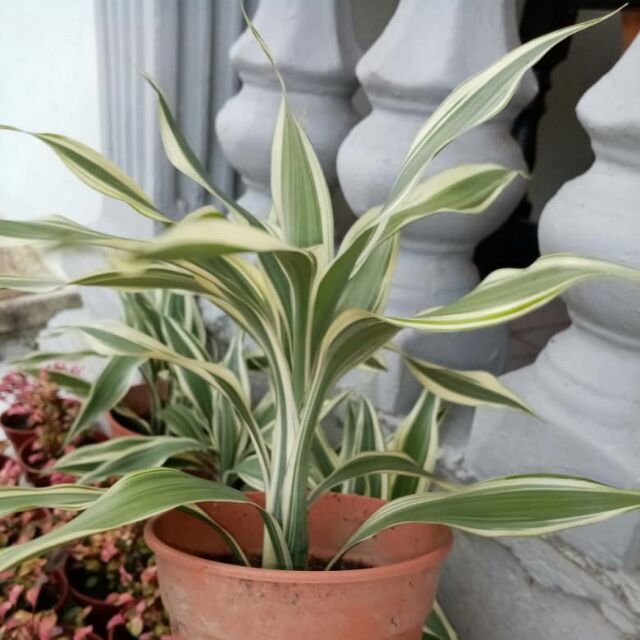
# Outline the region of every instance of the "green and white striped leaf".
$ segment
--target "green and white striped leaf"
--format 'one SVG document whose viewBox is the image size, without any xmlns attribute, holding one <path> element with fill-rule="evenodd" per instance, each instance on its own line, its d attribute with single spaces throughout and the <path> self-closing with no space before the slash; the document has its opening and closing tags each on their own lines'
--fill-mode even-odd
<svg viewBox="0 0 640 640">
<path fill-rule="evenodd" d="M 226 486 L 166 468 L 159 468 L 134 472 L 124 477 L 108 490 L 94 490 L 103 492 L 90 506 L 71 521 L 34 540 L 0 550 L 0 572 L 23 561 L 80 538 L 143 520 L 175 508 L 209 501 L 254 504 L 243 493 Z M 285 568 L 291 566 L 286 549 L 282 547 L 281 536 L 277 534 L 279 527 L 267 513 L 261 510 L 266 527 L 278 556 L 278 565 Z M 58 489 L 54 486 L 46 490 L 32 490 L 49 493 L 50 503 L 63 502 L 63 498 L 56 498 Z M 24 504 L 41 501 L 33 498 L 23 498 Z M 67 487 L 59 490 L 61 496 L 70 491 Z M 18 510 L 15 506 L 19 500 L 13 499 L 14 510 Z M 5 497 L 0 500 L 0 505 L 4 505 Z M 85 487 L 78 486 L 78 492 Z"/>
<path fill-rule="evenodd" d="M 424 627 L 422 640 L 459 640 L 458 636 L 451 624 L 446 617 L 439 603 L 436 601 Z"/>
<path fill-rule="evenodd" d="M 293 246 L 304 247 L 323 246 L 324 263 L 328 262 L 333 254 L 333 214 L 330 193 L 321 166 L 309 140 L 289 105 L 285 94 L 283 95 L 275 130 L 272 149 L 271 174 L 271 188 L 274 208 L 285 237 Z"/>
<path fill-rule="evenodd" d="M 173 404 L 162 409 L 159 416 L 160 420 L 166 424 L 169 432 L 178 437 L 196 440 L 203 445 L 207 444 L 209 440 L 207 433 L 208 431 L 205 419 L 199 414 L 195 408 L 183 405 Z"/>
<path fill-rule="evenodd" d="M 370 517 L 350 538 L 336 557 L 340 557 L 352 547 L 386 529 L 404 524 L 415 523 L 441 524 L 484 537 L 531 536 L 551 533 L 574 527 L 597 523 L 640 508 L 640 491 L 619 489 L 585 479 L 564 476 L 536 475 L 522 475 L 495 479 L 477 483 L 450 493 L 427 493 L 408 496 L 389 502 Z"/>
<path fill-rule="evenodd" d="M 47 293 L 55 291 L 61 288 L 67 284 L 63 279 L 59 278 L 44 276 L 26 276 L 0 273 L 0 289 L 8 289 L 28 293 Z"/>
<path fill-rule="evenodd" d="M 439 429 L 443 415 L 441 399 L 425 390 L 420 395 L 414 406 L 398 428 L 393 440 L 393 450 L 409 455 L 416 464 L 428 474 L 433 474 L 436 464 L 439 445 Z M 390 497 L 393 499 L 413 494 L 419 491 L 426 491 L 430 486 L 429 478 L 404 477 L 396 477 L 392 484 Z"/>
<path fill-rule="evenodd" d="M 426 217 L 445 212 L 465 214 L 480 214 L 492 205 L 495 201 L 516 178 L 523 177 L 521 172 L 491 163 L 485 164 L 464 164 L 447 169 L 421 182 L 401 206 L 390 213 L 384 228 L 384 232 L 376 242 L 376 247 L 395 236 L 407 226 Z M 341 245 L 340 252 L 344 253 L 353 244 L 364 236 L 369 238 L 379 223 L 379 218 L 382 208 L 374 207 L 365 213 L 348 231 Z"/>
<path fill-rule="evenodd" d="M 533 410 L 522 400 L 502 384 L 498 378 L 485 371 L 470 371 L 449 369 L 432 363 L 403 354 L 403 359 L 409 369 L 424 388 L 442 399 L 455 404 L 470 406 L 490 406 L 520 410 L 530 414 L 534 414 Z"/>
<path fill-rule="evenodd" d="M 338 255 L 324 274 L 314 297 L 314 312 L 313 345 L 319 341 L 321 333 L 340 312 L 351 308 L 368 310 L 377 313 L 383 310 L 395 268 L 398 234 L 406 225 L 423 218 L 443 212 L 466 214 L 475 214 L 486 210 L 519 173 L 490 163 L 477 165 L 466 165 L 447 170 L 427 180 L 419 186 L 410 201 L 391 216 L 385 228 L 385 232 L 376 243 L 366 261 L 366 267 L 355 271 L 355 266 L 374 232 L 381 209 L 377 207 L 364 214 L 351 228 L 344 238 Z"/>
<path fill-rule="evenodd" d="M 41 508 L 61 509 L 73 511 L 85 509 L 102 495 L 103 490 L 74 484 L 58 484 L 50 487 L 40 488 L 17 486 L 0 487 L 0 517 L 18 512 Z"/>
<path fill-rule="evenodd" d="M 208 361 L 202 361 L 183 356 L 150 337 L 124 325 L 111 322 L 104 322 L 91 325 L 76 325 L 72 328 L 83 333 L 91 348 L 107 356 L 119 355 L 123 356 L 161 360 L 184 368 L 198 375 L 228 398 L 248 429 L 254 446 L 262 464 L 263 476 L 268 483 L 269 475 L 269 454 L 260 429 L 252 414 L 249 401 L 236 377 L 224 366 Z"/>
<path fill-rule="evenodd" d="M 121 438 L 100 443 L 81 447 L 60 459 L 55 466 L 56 471 L 81 476 L 80 483 L 96 483 L 109 478 L 121 476 L 134 471 L 162 466 L 171 458 L 184 453 L 203 450 L 203 445 L 196 440 L 171 436 L 146 436 Z"/>
<path fill-rule="evenodd" d="M 108 360 L 105 366 L 97 377 L 84 401 L 78 414 L 66 437 L 67 442 L 70 442 L 83 431 L 90 428 L 108 411 L 115 407 L 127 393 L 142 362 L 142 358 L 123 356 L 114 356 Z"/>
<path fill-rule="evenodd" d="M 387 198 L 380 216 L 379 224 L 370 242 L 358 262 L 359 268 L 382 235 L 391 213 L 405 203 L 420 180 L 425 169 L 436 154 L 452 141 L 471 129 L 493 118 L 509 103 L 525 73 L 553 47 L 569 37 L 604 20 L 610 16 L 604 16 L 558 30 L 531 40 L 503 56 L 487 69 L 473 76 L 454 89 L 432 114 L 417 133 Z"/>
<path fill-rule="evenodd" d="M 83 182 L 93 189 L 109 197 L 120 200 L 128 204 L 141 214 L 154 220 L 170 224 L 171 220 L 159 211 L 145 192 L 125 173 L 115 164 L 94 150 L 79 142 L 64 136 L 47 133 L 34 133 L 25 131 L 12 127 L 0 125 L 0 130 L 4 130 L 25 133 L 41 141 L 51 148 L 65 165 Z"/>
<path fill-rule="evenodd" d="M 32 245 L 36 243 L 53 244 L 57 246 L 92 246 L 130 250 L 141 247 L 143 243 L 139 241 L 97 231 L 62 216 L 52 215 L 32 220 L 19 221 L 4 219 L 0 219 L 0 246 L 12 246 L 18 243 Z"/>
<path fill-rule="evenodd" d="M 562 254 L 549 254 L 541 257 L 526 269 L 503 269 L 493 272 L 471 292 L 457 301 L 441 307 L 425 311 L 410 319 L 388 318 L 403 327 L 413 327 L 432 332 L 472 330 L 501 324 L 522 316 L 544 305 L 574 285 L 594 278 L 611 277 L 640 282 L 640 270 L 599 259 Z"/>
<path fill-rule="evenodd" d="M 392 473 L 427 478 L 431 478 L 432 474 L 428 473 L 421 468 L 406 454 L 398 452 L 369 451 L 354 455 L 337 467 L 335 471 L 313 490 L 308 499 L 310 504 L 339 484 L 352 480 L 375 474 Z"/>
</svg>

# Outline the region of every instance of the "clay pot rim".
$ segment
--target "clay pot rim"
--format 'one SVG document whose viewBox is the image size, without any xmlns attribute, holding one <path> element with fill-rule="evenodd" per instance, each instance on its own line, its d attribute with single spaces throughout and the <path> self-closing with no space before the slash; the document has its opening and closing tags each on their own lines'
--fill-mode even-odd
<svg viewBox="0 0 640 640">
<path fill-rule="evenodd" d="M 303 571 L 266 569 L 233 565 L 199 557 L 176 548 L 161 540 L 155 531 L 155 526 L 160 520 L 170 517 L 177 510 L 170 510 L 147 521 L 144 531 L 145 540 L 157 556 L 169 557 L 171 562 L 199 570 L 211 570 L 220 575 L 237 579 L 258 582 L 296 583 L 326 585 L 337 585 L 349 583 L 381 581 L 409 573 L 413 573 L 437 566 L 450 552 L 453 545 L 453 534 L 450 528 L 444 525 L 432 524 L 418 524 L 438 530 L 444 538 L 443 542 L 427 553 L 412 559 L 390 564 L 361 569 L 350 569 L 338 571 Z M 353 498 L 362 498 L 362 496 L 346 494 Z M 253 498 L 257 493 L 251 492 L 248 496 Z M 385 500 L 378 500 L 381 506 L 385 504 Z M 375 498 L 365 498 L 370 501 Z"/>
<path fill-rule="evenodd" d="M 24 428 L 20 427 L 13 427 L 5 423 L 6 418 L 10 418 L 12 416 L 7 416 L 8 408 L 0 414 L 0 423 L 3 429 L 9 433 L 13 433 L 14 432 L 20 434 L 31 435 L 35 434 L 36 427 L 28 427 Z"/>
</svg>

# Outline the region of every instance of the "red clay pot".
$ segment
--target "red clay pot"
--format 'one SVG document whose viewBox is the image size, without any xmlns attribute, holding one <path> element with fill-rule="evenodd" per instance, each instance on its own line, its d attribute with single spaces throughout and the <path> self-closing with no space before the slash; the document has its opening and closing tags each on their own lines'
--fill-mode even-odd
<svg viewBox="0 0 640 640">
<path fill-rule="evenodd" d="M 118 612 L 118 608 L 114 605 L 107 602 L 106 599 L 98 599 L 82 592 L 74 586 L 72 571 L 70 568 L 70 562 L 68 559 L 65 569 L 66 577 L 69 587 L 69 591 L 74 600 L 83 607 L 92 607 L 87 619 L 88 623 L 92 625 L 99 632 L 105 632 L 109 620 Z"/>
<path fill-rule="evenodd" d="M 150 412 L 150 400 L 148 388 L 146 384 L 138 384 L 131 387 L 123 399 L 122 403 L 137 415 L 143 418 L 148 417 Z M 107 417 L 111 432 L 111 437 L 114 438 L 137 436 L 143 435 L 123 425 L 117 418 L 112 411 L 108 411 Z"/>
<path fill-rule="evenodd" d="M 434 600 L 441 566 L 452 545 L 452 534 L 447 527 L 433 525 L 408 525 L 385 531 L 360 545 L 347 555 L 347 559 L 373 568 L 329 572 L 319 571 L 288 572 L 241 567 L 203 558 L 222 557 L 229 553 L 225 544 L 206 524 L 181 512 L 171 511 L 146 523 L 146 541 L 156 554 L 162 597 L 171 619 L 175 640 L 281 640 L 299 638 L 306 640 L 420 640 L 422 626 Z M 310 512 L 310 543 L 312 556 L 327 560 L 367 518 L 385 503 L 381 500 L 351 495 L 327 494 L 315 503 Z M 201 506 L 221 525 L 233 534 L 248 554 L 260 555 L 262 542 L 262 521 L 256 509 L 248 505 L 209 503 Z M 264 500 L 259 494 L 249 494 L 253 499 Z"/>
<path fill-rule="evenodd" d="M 25 440 L 17 450 L 17 459 L 24 472 L 27 479 L 30 483 L 37 487 L 45 487 L 50 486 L 51 482 L 48 476 L 43 474 L 44 469 L 39 469 L 31 465 L 27 462 L 28 458 L 32 451 L 32 448 L 36 438 L 36 436 L 34 435 Z"/>
<path fill-rule="evenodd" d="M 26 417 L 19 415 L 8 415 L 5 411 L 0 417 L 0 425 L 4 431 L 8 439 L 13 445 L 15 451 L 18 451 L 24 442 L 35 435 L 35 428 L 26 428 Z"/>
</svg>

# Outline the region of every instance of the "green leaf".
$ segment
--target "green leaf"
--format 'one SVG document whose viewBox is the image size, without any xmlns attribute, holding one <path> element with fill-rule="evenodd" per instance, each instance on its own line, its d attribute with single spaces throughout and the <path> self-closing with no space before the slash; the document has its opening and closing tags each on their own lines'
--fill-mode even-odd
<svg viewBox="0 0 640 640">
<path fill-rule="evenodd" d="M 0 130 L 5 130 L 25 133 L 43 142 L 53 150 L 67 167 L 83 182 L 93 189 L 109 197 L 120 200 L 128 204 L 141 214 L 154 220 L 170 224 L 171 220 L 157 210 L 150 198 L 133 180 L 116 165 L 105 157 L 83 144 L 67 137 L 48 133 L 34 133 L 25 131 L 12 127 L 0 125 Z"/>
<path fill-rule="evenodd" d="M 329 476 L 311 492 L 308 500 L 310 505 L 322 495 L 341 483 L 373 474 L 390 473 L 420 477 L 431 478 L 432 474 L 428 473 L 422 469 L 406 454 L 398 452 L 369 451 L 354 455 L 344 462 Z"/>
<path fill-rule="evenodd" d="M 159 418 L 165 423 L 172 434 L 178 437 L 193 439 L 204 445 L 207 445 L 207 429 L 204 418 L 194 408 L 183 405 L 173 404 L 162 409 L 160 413 Z"/>
<path fill-rule="evenodd" d="M 439 429 L 443 415 L 441 399 L 425 390 L 421 394 L 410 412 L 397 429 L 393 442 L 393 449 L 408 454 L 419 467 L 429 474 L 433 474 L 436 464 L 439 445 Z M 392 499 L 414 494 L 419 491 L 426 491 L 429 487 L 429 479 L 412 477 L 396 477 L 393 482 L 391 492 Z"/>
<path fill-rule="evenodd" d="M 362 266 L 371 251 L 383 234 L 391 213 L 404 204 L 420 180 L 425 169 L 436 154 L 452 141 L 471 129 L 493 118 L 509 103 L 525 73 L 553 47 L 567 38 L 608 18 L 610 15 L 570 26 L 533 39 L 508 53 L 488 68 L 463 82 L 443 101 L 422 126 L 415 137 L 398 175 L 388 195 L 379 219 L 379 224 L 367 248 L 358 261 L 358 267 Z"/>
<path fill-rule="evenodd" d="M 333 254 L 333 214 L 330 194 L 318 159 L 305 133 L 288 104 L 286 96 L 283 96 L 276 125 L 272 150 L 271 175 L 271 188 L 274 208 L 286 238 L 293 246 L 304 247 L 323 246 L 324 263 L 328 262 Z"/>
<path fill-rule="evenodd" d="M 411 495 L 391 501 L 376 512 L 355 532 L 336 556 L 332 563 L 354 546 L 388 528 L 411 523 L 423 523 L 442 524 L 484 537 L 531 536 L 550 533 L 569 528 L 597 523 L 640 508 L 640 491 L 619 489 L 585 479 L 562 476 L 536 475 L 525 475 L 499 478 L 477 483 L 450 493 L 431 493 Z"/>
<path fill-rule="evenodd" d="M 102 495 L 103 489 L 72 484 L 58 484 L 50 487 L 40 488 L 17 486 L 0 486 L 0 518 L 12 513 L 41 508 L 63 509 L 73 511 L 85 509 Z"/>
<path fill-rule="evenodd" d="M 135 357 L 121 356 L 111 357 L 94 382 L 76 418 L 67 435 L 66 440 L 70 442 L 83 431 L 91 427 L 108 411 L 115 407 L 123 398 L 131 386 L 135 375 L 144 359 Z"/>
<path fill-rule="evenodd" d="M 406 205 L 392 214 L 385 228 L 385 232 L 372 247 L 365 267 L 355 271 L 355 266 L 373 235 L 381 209 L 377 207 L 367 212 L 353 225 L 344 238 L 339 253 L 323 276 L 314 298 L 313 345 L 318 344 L 322 332 L 340 312 L 351 308 L 368 310 L 377 313 L 384 309 L 392 281 L 397 250 L 398 233 L 407 225 L 420 219 L 443 212 L 466 214 L 478 214 L 490 206 L 519 173 L 493 164 L 475 165 L 465 165 L 444 171 L 421 184 Z"/>
<path fill-rule="evenodd" d="M 459 640 L 458 636 L 451 624 L 447 619 L 439 603 L 435 601 L 433 609 L 428 618 L 423 631 L 423 640 L 433 639 L 436 640 Z"/>
<path fill-rule="evenodd" d="M 613 277 L 640 282 L 640 270 L 607 261 L 564 254 L 549 254 L 541 257 L 526 269 L 503 269 L 493 272 L 471 292 L 457 301 L 447 305 L 423 312 L 411 319 L 388 318 L 403 327 L 414 327 L 433 332 L 446 332 L 478 329 L 504 323 L 522 316 L 547 303 L 574 285 L 594 278 Z"/>
<path fill-rule="evenodd" d="M 60 459 L 55 466 L 56 471 L 78 475 L 82 475 L 81 483 L 96 483 L 109 478 L 121 476 L 134 471 L 162 466 L 171 458 L 187 452 L 203 450 L 203 445 L 195 439 L 168 436 L 146 436 L 121 438 L 96 444 L 83 446 Z"/>
<path fill-rule="evenodd" d="M 166 468 L 159 468 L 134 472 L 124 477 L 107 490 L 84 511 L 71 521 L 34 540 L 0 550 L 0 572 L 25 560 L 83 537 L 143 520 L 175 508 L 209 501 L 254 504 L 244 494 L 229 487 Z M 49 493 L 50 506 L 63 500 L 57 497 L 69 491 L 69 487 L 32 490 L 32 492 Z M 274 547 L 280 555 L 279 564 L 283 567 L 290 567 L 290 561 L 276 534 L 274 538 Z M 279 527 L 265 511 L 260 510 L 267 526 L 267 531 L 272 537 Z M 23 503 L 32 506 L 36 500 L 23 498 Z M 36 506 L 44 506 L 44 501 L 38 498 Z M 16 510 L 17 499 L 13 499 L 13 509 Z M 86 488 L 74 485 L 79 492 Z M 0 502 L 4 507 L 5 497 L 1 498 Z M 0 496 L 5 494 L 5 488 Z"/>
<path fill-rule="evenodd" d="M 533 410 L 524 402 L 502 384 L 498 378 L 484 371 L 456 370 L 450 369 L 419 359 L 403 354 L 403 359 L 410 370 L 423 387 L 444 400 L 457 404 L 469 406 L 490 406 L 520 410 L 533 415 Z"/>
</svg>

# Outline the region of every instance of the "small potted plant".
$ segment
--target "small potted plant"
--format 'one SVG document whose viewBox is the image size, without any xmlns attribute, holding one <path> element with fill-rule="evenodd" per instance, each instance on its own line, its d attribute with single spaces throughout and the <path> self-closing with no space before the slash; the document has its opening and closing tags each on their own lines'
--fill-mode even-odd
<svg viewBox="0 0 640 640">
<path fill-rule="evenodd" d="M 4 400 L 11 405 L 3 414 L 2 423 L 5 431 L 17 450 L 18 460 L 25 472 L 28 480 L 37 486 L 47 486 L 52 483 L 58 483 L 72 480 L 71 476 L 58 473 L 47 474 L 46 470 L 52 467 L 58 458 L 84 444 L 104 440 L 103 436 L 97 431 L 85 432 L 68 441 L 68 435 L 79 413 L 80 405 L 78 399 L 66 396 L 57 384 L 50 379 L 50 371 L 42 368 L 35 376 L 19 371 L 15 371 L 5 375 L 0 384 L 0 392 Z"/>
<path fill-rule="evenodd" d="M 496 271 L 461 300 L 405 318 L 384 316 L 401 228 L 416 220 L 445 211 L 471 215 L 486 209 L 519 174 L 497 165 L 465 165 L 422 179 L 433 157 L 451 141 L 493 117 L 506 105 L 526 71 L 552 47 L 600 18 L 531 40 L 455 89 L 419 130 L 386 201 L 359 219 L 335 249 L 331 200 L 318 160 L 284 93 L 274 139 L 271 173 L 274 215 L 265 223 L 216 188 L 179 130 L 163 93 L 157 87 L 163 141 L 171 163 L 224 203 L 231 217 L 205 206 L 174 224 L 127 175 L 99 154 L 70 139 L 49 134 L 32 134 L 51 147 L 82 180 L 168 227 L 158 238 L 143 240 L 107 235 L 59 217 L 25 223 L 0 221 L 0 235 L 81 246 L 94 245 L 128 254 L 115 268 L 73 280 L 74 284 L 130 289 L 170 289 L 200 294 L 225 311 L 261 349 L 270 383 L 268 409 L 259 420 L 240 379 L 228 366 L 212 361 L 193 348 L 181 326 L 164 319 L 168 340 L 160 341 L 127 325 L 100 322 L 78 327 L 92 350 L 112 358 L 161 360 L 182 371 L 181 388 L 203 411 L 220 395 L 233 409 L 227 427 L 232 437 L 238 424 L 253 447 L 254 465 L 264 491 L 250 494 L 170 468 L 141 468 L 141 451 L 125 459 L 119 442 L 109 450 L 121 469 L 134 468 L 109 489 L 72 484 L 52 490 L 6 488 L 7 508 L 15 511 L 42 499 L 83 513 L 37 540 L 0 551 L 0 569 L 68 541 L 156 516 L 146 524 L 146 540 L 156 553 L 161 591 L 175 631 L 180 637 L 260 640 L 268 627 L 273 638 L 419 639 L 435 595 L 440 569 L 452 545 L 451 527 L 484 536 L 533 535 L 594 523 L 640 507 L 640 491 L 619 489 L 581 478 L 545 475 L 498 478 L 464 486 L 438 485 L 434 491 L 415 490 L 389 499 L 332 492 L 331 488 L 362 478 L 396 475 L 432 479 L 432 474 L 405 453 L 380 450 L 336 457 L 319 426 L 335 385 L 354 367 L 379 364 L 378 352 L 404 327 L 430 332 L 470 331 L 507 322 L 541 306 L 577 282 L 605 275 L 640 281 L 639 271 L 614 263 L 564 254 L 544 256 L 527 268 Z M 409 357 L 406 364 L 427 389 L 446 402 L 532 411 L 489 373 L 452 370 Z M 176 438 L 145 443 L 144 458 L 155 464 L 176 449 Z M 67 283 L 6 275 L 0 282 L 19 289 L 58 287 Z M 199 447 L 198 424 L 183 423 L 189 446 Z"/>
<path fill-rule="evenodd" d="M 71 424 L 77 411 L 77 401 L 69 398 L 63 397 L 56 386 L 49 381 L 46 370 L 42 370 L 35 376 L 19 371 L 12 371 L 4 375 L 0 382 L 0 399 L 7 407 L 0 417 L 0 424 L 17 451 L 25 441 L 35 436 L 37 427 L 43 424 L 50 416 L 55 415 L 56 420 L 61 420 Z"/>
<path fill-rule="evenodd" d="M 131 595 L 133 589 L 142 588 L 150 576 L 144 573 L 151 567 L 155 570 L 152 553 L 144 541 L 142 524 L 135 524 L 90 536 L 75 543 L 69 548 L 65 571 L 73 598 L 81 605 L 91 607 L 89 618 L 97 631 L 106 631 L 107 623 L 120 612 L 120 607 L 128 601 L 127 594 Z M 138 595 L 143 596 L 140 589 Z"/>
</svg>

